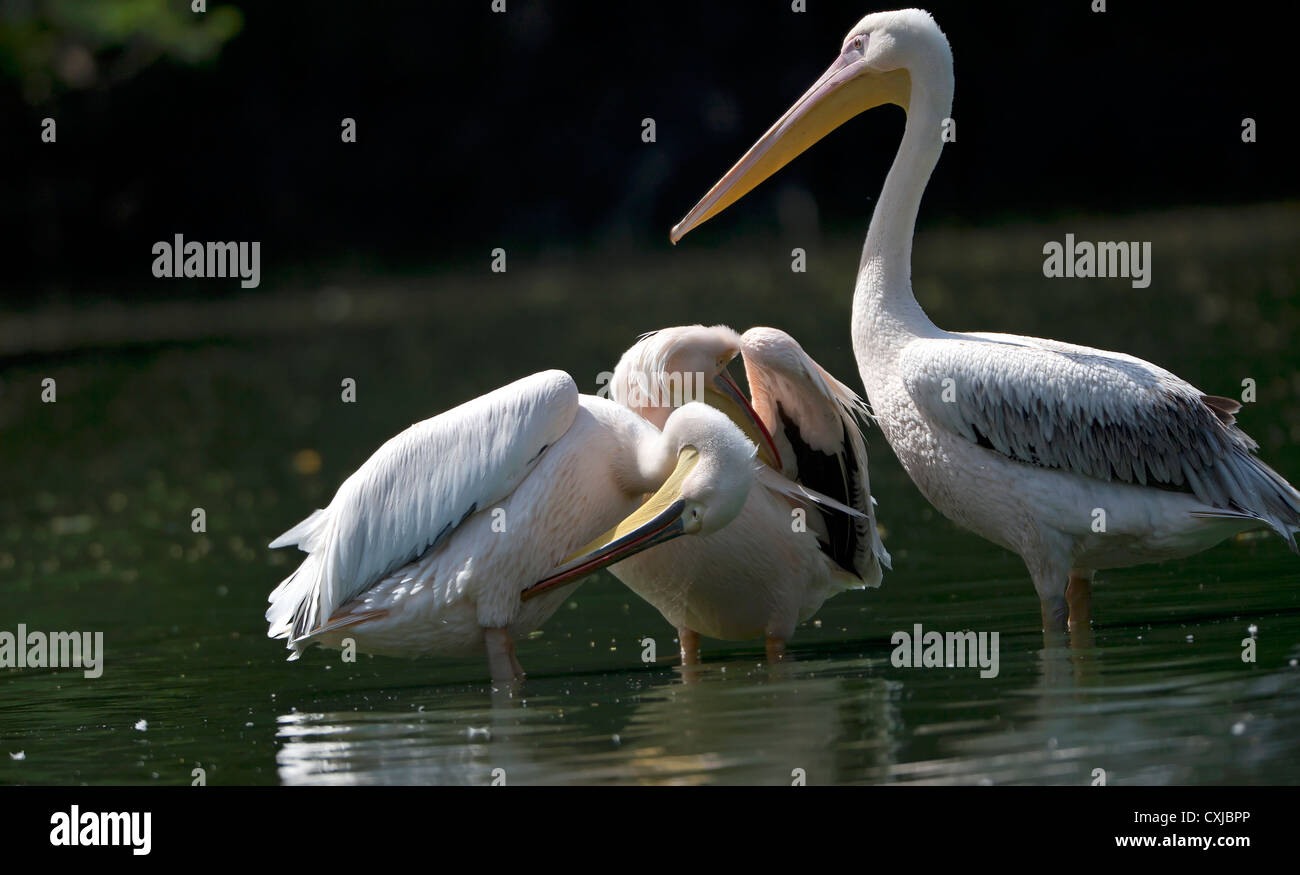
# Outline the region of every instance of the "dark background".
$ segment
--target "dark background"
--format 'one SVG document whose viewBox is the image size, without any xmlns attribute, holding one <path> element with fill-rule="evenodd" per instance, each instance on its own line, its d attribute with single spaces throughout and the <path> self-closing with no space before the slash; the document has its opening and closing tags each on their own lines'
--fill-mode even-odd
<svg viewBox="0 0 1300 875">
<path fill-rule="evenodd" d="M 789 1 L 675 3 L 509 0 L 507 14 L 492 14 L 489 1 L 353 3 L 264 2 L 209 5 L 235 33 L 198 58 L 159 49 L 160 36 L 143 28 L 108 40 L 35 0 L 0 7 L 8 37 L 0 82 L 0 239 L 4 240 L 6 298 L 12 306 L 38 305 L 45 297 L 223 295 L 239 287 L 150 282 L 151 244 L 182 232 L 189 240 L 261 240 L 264 289 L 292 270 L 430 268 L 483 260 L 495 245 L 514 250 L 666 248 L 668 229 L 833 59 L 845 32 L 879 4 L 809 0 L 807 13 L 792 13 Z M 955 47 L 957 142 L 947 147 L 922 211 L 922 227 L 938 222 L 984 224 L 1020 217 L 1290 199 L 1298 194 L 1291 126 L 1294 54 L 1283 19 L 1250 3 L 1203 15 L 1196 4 L 1114 2 L 1100 15 L 1085 0 L 987 3 L 933 1 L 929 7 Z M 782 204 L 813 209 L 822 227 L 863 230 L 901 131 L 901 112 L 856 119 L 755 193 L 745 211 L 696 232 L 705 242 L 779 223 Z M 158 32 L 199 27 L 186 0 L 159 1 Z M 340 119 L 357 118 L 359 143 L 340 143 Z M 58 120 L 58 144 L 40 142 L 40 119 Z M 1241 119 L 1257 119 L 1259 142 L 1241 143 Z M 657 143 L 640 141 L 643 117 L 657 120 Z M 33 33 L 49 54 L 46 72 L 32 56 Z"/>
<path fill-rule="evenodd" d="M 0 672 L 0 784 L 188 784 L 201 764 L 213 785 L 311 782 L 478 783 L 505 762 L 511 782 L 787 783 L 796 763 L 814 783 L 1088 783 L 1099 766 L 1117 783 L 1300 784 L 1300 590 L 1297 561 L 1278 538 L 1249 535 L 1185 560 L 1100 574 L 1095 650 L 1042 649 L 1040 613 L 1020 559 L 945 521 L 918 492 L 874 425 L 865 434 L 878 519 L 894 565 L 881 589 L 834 597 L 796 637 L 797 661 L 769 674 L 760 643 L 707 642 L 705 682 L 686 689 L 673 668 L 641 664 L 642 635 L 670 642 L 674 629 L 605 572 L 521 648 L 528 698 L 488 702 L 480 661 L 333 660 L 323 653 L 286 666 L 282 645 L 264 638 L 266 595 L 298 560 L 265 544 L 333 496 L 340 483 L 398 430 L 541 368 L 563 368 L 589 393 L 643 331 L 694 322 L 779 326 L 853 390 L 862 387 L 849 332 L 852 290 L 867 219 L 902 132 L 902 112 L 888 107 L 856 118 L 673 249 L 667 230 L 837 55 L 843 36 L 872 5 L 812 0 L 800 15 L 786 1 L 637 3 L 510 0 L 506 15 L 489 13 L 490 1 L 216 3 L 199 19 L 184 0 L 0 0 L 0 628 L 106 630 L 108 670 L 93 684 L 57 671 Z M 963 1 L 932 6 L 954 45 L 958 141 L 947 146 L 922 208 L 913 273 L 917 299 L 943 328 L 1010 332 L 1123 351 L 1167 368 L 1208 393 L 1238 398 L 1249 378 L 1259 389 L 1238 420 L 1280 474 L 1300 483 L 1300 237 L 1291 20 L 1260 7 L 1114 0 L 1098 15 L 1087 0 L 1023 3 Z M 887 663 L 892 635 L 922 618 L 927 629 L 1005 629 L 1000 678 L 973 684 L 967 669 L 900 675 Z M 154 280 L 150 246 L 177 233 L 198 241 L 261 241 L 263 284 L 246 291 L 233 279 Z M 1151 242 L 1151 286 L 1135 290 L 1128 278 L 1046 279 L 1041 248 L 1070 232 L 1082 240 Z M 1241 638 L 1259 632 L 1259 664 L 1239 661 Z M 359 120 L 359 144 L 338 141 L 342 117 Z M 1260 142 L 1240 142 L 1242 116 L 1257 118 Z M 39 142 L 44 116 L 58 118 L 58 144 Z M 489 252 L 508 249 L 509 273 L 491 273 Z M 645 116 L 658 120 L 658 143 L 639 140 Z M 792 271 L 793 248 L 806 248 L 807 272 Z M 207 510 L 207 532 L 190 528 L 197 507 Z M 490 745 L 466 727 L 491 727 Z"/>
</svg>

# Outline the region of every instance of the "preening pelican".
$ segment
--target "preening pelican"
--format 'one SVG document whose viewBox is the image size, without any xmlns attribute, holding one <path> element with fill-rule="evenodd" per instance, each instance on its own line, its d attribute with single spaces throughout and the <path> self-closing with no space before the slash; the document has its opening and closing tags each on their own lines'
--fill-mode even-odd
<svg viewBox="0 0 1300 875">
<path fill-rule="evenodd" d="M 1293 533 L 1300 525 L 1300 493 L 1254 455 L 1258 445 L 1235 424 L 1238 402 L 1206 394 L 1166 370 L 1128 355 L 1042 339 L 1002 334 L 949 332 L 936 327 L 917 304 L 911 289 L 911 242 L 921 196 L 941 152 L 943 124 L 950 114 L 954 82 L 950 44 L 927 12 L 906 10 L 867 15 L 849 32 L 834 63 L 672 230 L 673 242 L 723 209 L 849 118 L 877 105 L 896 103 L 908 113 L 903 139 L 874 210 L 856 282 L 852 321 L 854 349 L 869 402 L 892 448 L 923 495 L 951 520 L 1022 556 L 1039 596 L 1045 629 L 1060 630 L 1090 621 L 1090 590 L 1094 571 L 1192 555 L 1242 530 L 1268 526 L 1295 548 Z"/>
<path fill-rule="evenodd" d="M 267 616 L 271 638 L 286 638 L 294 658 L 309 643 L 335 647 L 351 637 L 359 651 L 403 656 L 487 653 L 494 680 L 521 675 L 512 640 L 539 627 L 564 600 L 563 585 L 635 553 L 683 534 L 707 535 L 726 525 L 742 509 L 753 478 L 755 448 L 722 412 L 695 402 L 672 413 L 661 432 L 613 401 L 579 394 L 572 377 L 560 370 L 529 376 L 413 426 L 388 441 L 342 484 L 330 503 L 269 544 L 272 548 L 296 545 L 309 555 L 271 594 Z"/>
<path fill-rule="evenodd" d="M 811 617 L 827 598 L 850 588 L 878 587 L 889 558 L 876 531 L 864 444 L 857 416 L 863 413 L 861 399 L 812 360 L 792 337 L 774 328 L 752 328 L 742 336 L 726 326 L 693 325 L 649 333 L 621 357 L 610 383 L 612 399 L 661 427 L 693 390 L 703 389 L 704 400 L 728 413 L 756 444 L 765 466 L 737 519 L 724 528 L 705 537 L 681 540 L 612 565 L 611 572 L 660 611 L 678 630 L 683 663 L 698 660 L 698 635 L 726 639 L 765 637 L 769 659 L 779 659 L 797 624 Z M 727 364 L 740 353 L 753 397 L 752 405 L 728 374 Z"/>
</svg>

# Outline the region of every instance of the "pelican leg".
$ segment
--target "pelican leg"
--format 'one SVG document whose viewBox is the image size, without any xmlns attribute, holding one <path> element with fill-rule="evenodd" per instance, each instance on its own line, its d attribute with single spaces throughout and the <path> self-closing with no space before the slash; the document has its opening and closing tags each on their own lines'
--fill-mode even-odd
<svg viewBox="0 0 1300 875">
<path fill-rule="evenodd" d="M 1064 635 L 1068 630 L 1069 611 L 1066 596 L 1068 585 L 1069 565 L 1057 558 L 1066 545 L 1031 541 L 1026 547 L 1031 548 L 1022 554 L 1039 598 L 1043 632 L 1047 647 L 1064 642 Z"/>
<path fill-rule="evenodd" d="M 783 638 L 775 637 L 770 635 L 765 638 L 767 658 L 769 663 L 778 663 L 783 661 L 786 657 L 785 642 Z"/>
<path fill-rule="evenodd" d="M 1091 626 L 1091 587 L 1094 571 L 1071 569 L 1066 594 L 1068 605 L 1068 626 L 1071 631 Z"/>
<path fill-rule="evenodd" d="M 1065 596 L 1061 595 L 1040 599 L 1040 607 L 1043 629 L 1044 633 L 1060 633 L 1068 630 L 1069 610 Z"/>
<path fill-rule="evenodd" d="M 514 644 L 507 630 L 503 628 L 484 628 L 483 632 L 492 680 L 500 682 L 508 682 L 522 678 L 523 671 L 516 658 Z"/>
<path fill-rule="evenodd" d="M 678 627 L 678 634 L 681 663 L 685 666 L 691 666 L 698 665 L 700 661 L 699 650 L 699 637 L 698 633 L 686 627 Z"/>
</svg>

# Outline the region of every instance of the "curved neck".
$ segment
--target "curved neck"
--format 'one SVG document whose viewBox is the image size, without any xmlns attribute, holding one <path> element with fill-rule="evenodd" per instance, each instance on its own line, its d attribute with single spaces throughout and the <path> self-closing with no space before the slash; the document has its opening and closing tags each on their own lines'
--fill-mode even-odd
<svg viewBox="0 0 1300 875">
<path fill-rule="evenodd" d="M 635 452 L 635 475 L 631 480 L 635 485 L 635 491 L 641 493 L 652 493 L 659 489 L 674 469 L 677 458 L 675 446 L 678 441 L 674 435 L 668 433 L 666 426 L 661 430 L 648 424 L 646 420 L 639 418 L 639 425 L 644 425 Z"/>
<path fill-rule="evenodd" d="M 911 72 L 912 83 L 907 121 L 899 149 L 882 188 L 866 238 L 856 284 L 853 309 L 854 346 L 865 377 L 867 355 L 873 351 L 887 348 L 894 342 L 937 330 L 916 301 L 911 286 L 911 245 L 921 198 L 939 157 L 943 144 L 944 122 L 950 115 L 952 98 L 952 74 L 950 68 L 931 72 L 929 76 Z"/>
</svg>

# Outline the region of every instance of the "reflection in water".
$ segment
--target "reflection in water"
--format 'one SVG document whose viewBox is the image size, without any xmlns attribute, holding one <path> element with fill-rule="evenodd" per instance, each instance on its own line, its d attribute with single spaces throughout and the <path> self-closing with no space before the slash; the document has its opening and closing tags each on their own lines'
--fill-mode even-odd
<svg viewBox="0 0 1300 875">
<path fill-rule="evenodd" d="M 894 769 L 887 779 L 923 783 L 1179 784 L 1205 782 L 1207 773 L 1222 783 L 1290 782 L 1285 776 L 1259 770 L 1270 759 L 1296 756 L 1297 746 L 1289 729 L 1300 714 L 1300 679 L 1293 659 L 1275 670 L 1250 670 L 1223 658 L 1223 653 L 1177 659 L 1177 675 L 1168 674 L 1173 665 L 1152 661 L 1146 647 L 1121 644 L 1107 648 L 1049 646 L 1036 651 L 1037 682 L 1030 688 L 1010 692 L 1019 705 L 1002 712 L 993 722 L 918 727 L 918 734 L 953 736 L 945 746 L 947 756 L 907 763 Z M 1263 705 L 1266 712 L 1257 712 L 1251 704 Z"/>
<path fill-rule="evenodd" d="M 778 784 L 835 782 L 848 758 L 857 770 L 880 771 L 892 764 L 902 727 L 893 700 L 899 684 L 877 678 L 840 674 L 851 666 L 821 662 L 814 672 L 793 672 L 788 664 L 769 669 L 753 663 L 729 662 L 707 666 L 698 683 L 684 684 L 677 672 L 659 673 L 650 688 L 634 693 L 613 734 L 602 732 L 590 708 L 576 708 L 554 695 L 523 698 L 498 696 L 481 708 L 431 708 L 412 714 L 338 712 L 284 714 L 277 721 L 279 779 L 286 784 L 425 784 L 484 785 L 503 778 L 507 783 Z"/>
<path fill-rule="evenodd" d="M 880 590 L 838 595 L 794 636 L 796 663 L 761 669 L 762 643 L 708 643 L 695 685 L 668 664 L 641 665 L 639 640 L 649 635 L 668 653 L 673 629 L 606 574 L 586 584 L 520 653 L 531 674 L 516 698 L 494 702 L 479 663 L 362 659 L 350 666 L 323 652 L 286 665 L 282 648 L 265 638 L 265 596 L 291 560 L 262 546 L 299 517 L 299 508 L 322 506 L 347 474 L 398 428 L 542 367 L 561 367 L 592 382 L 641 331 L 695 317 L 786 328 L 833 373 L 856 373 L 844 324 L 861 243 L 833 238 L 800 283 L 808 308 L 789 308 L 790 284 L 746 246 L 640 259 L 542 262 L 484 294 L 475 276 L 424 275 L 359 283 L 347 294 L 374 309 L 372 321 L 267 338 L 248 337 L 9 361 L 6 388 L 58 380 L 60 403 L 43 405 L 37 392 L 0 390 L 0 492 L 30 499 L 0 502 L 0 569 L 7 627 L 104 631 L 105 675 L 93 681 L 62 671 L 0 671 L 0 783 L 189 784 L 200 765 L 212 784 L 319 783 L 489 783 L 499 767 L 510 784 L 600 782 L 789 784 L 800 767 L 810 783 L 1091 783 L 1098 768 L 1110 783 L 1300 783 L 1300 564 L 1276 538 L 1241 537 L 1189 560 L 1098 574 L 1094 641 L 1045 648 L 1023 563 L 943 521 L 912 485 L 877 432 L 867 433 L 872 482 L 895 567 Z M 1298 210 L 1287 206 L 1111 220 L 1063 217 L 1058 225 L 920 234 L 918 295 L 940 325 L 975 325 L 1134 352 L 1217 394 L 1235 394 L 1244 376 L 1259 377 L 1259 398 L 1242 419 L 1280 473 L 1300 476 L 1300 380 L 1289 343 L 1300 332 Z M 1042 285 L 1041 244 L 1068 229 L 1093 239 L 1150 239 L 1172 266 L 1159 292 L 1135 297 L 1124 285 Z M 970 669 L 895 669 L 889 636 L 920 621 L 928 629 L 1000 632 L 1000 675 L 986 680 Z M 613 288 L 640 306 L 582 309 L 574 301 Z M 336 376 L 363 386 L 360 404 L 339 404 Z M 485 355 L 480 334 L 463 327 L 491 324 L 502 341 Z M 195 507 L 207 509 L 207 532 L 190 530 Z M 1246 637 L 1258 639 L 1258 661 L 1241 661 Z M 268 283 L 263 313 L 286 305 Z M 1186 306 L 1196 318 L 1169 320 L 1170 306 Z M 542 322 L 564 323 L 565 332 L 536 332 Z M 267 318 L 288 333 L 300 323 Z"/>
<path fill-rule="evenodd" d="M 604 693 L 576 694 L 588 681 L 575 677 L 526 682 L 522 697 L 426 693 L 433 705 L 413 714 L 344 711 L 285 714 L 278 719 L 278 777 L 285 784 L 488 784 L 503 774 L 507 783 L 775 784 L 882 783 L 1184 783 L 1208 780 L 1267 782 L 1286 778 L 1268 773 L 1266 764 L 1295 756 L 1299 747 L 1288 729 L 1300 716 L 1296 666 L 1242 671 L 1216 655 L 1186 656 L 1171 665 L 1150 662 L 1150 647 L 1110 640 L 1093 649 L 1038 646 L 1036 633 L 1007 637 L 1001 677 L 984 681 L 960 669 L 899 670 L 882 658 L 812 658 L 773 667 L 737 660 L 707 664 L 696 683 L 683 683 L 680 669 L 650 671 L 614 694 L 612 678 L 596 678 Z M 936 712 L 933 701 L 941 694 L 948 699 Z"/>
</svg>

